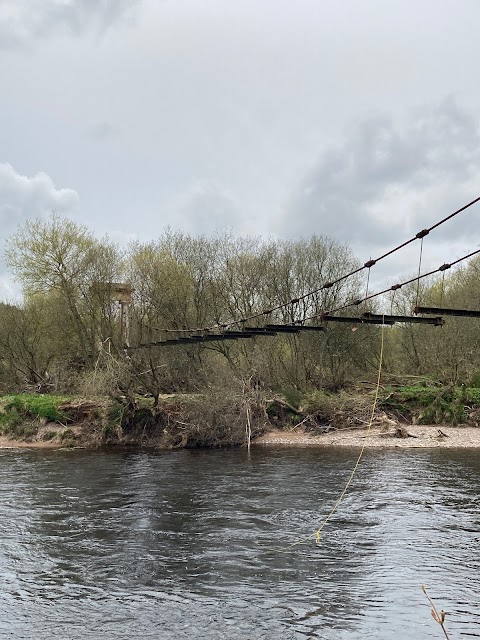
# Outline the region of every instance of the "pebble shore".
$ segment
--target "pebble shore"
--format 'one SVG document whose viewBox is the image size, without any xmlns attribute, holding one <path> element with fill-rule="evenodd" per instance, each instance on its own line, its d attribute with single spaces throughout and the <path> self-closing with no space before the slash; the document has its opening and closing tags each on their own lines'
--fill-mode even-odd
<svg viewBox="0 0 480 640">
<path fill-rule="evenodd" d="M 426 425 L 410 425 L 405 427 L 407 431 L 412 437 L 401 438 L 395 436 L 393 431 L 389 433 L 378 427 L 373 427 L 367 437 L 367 429 L 339 430 L 315 436 L 303 431 L 271 431 L 253 440 L 251 444 L 260 445 L 313 446 L 337 446 L 360 447 L 364 445 L 369 448 L 387 448 L 391 447 L 408 448 L 480 448 L 480 428 L 475 427 Z"/>
</svg>

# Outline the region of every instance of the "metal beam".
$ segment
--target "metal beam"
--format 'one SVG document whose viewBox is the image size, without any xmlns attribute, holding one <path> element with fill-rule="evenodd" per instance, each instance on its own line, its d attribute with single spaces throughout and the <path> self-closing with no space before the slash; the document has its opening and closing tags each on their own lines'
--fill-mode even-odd
<svg viewBox="0 0 480 640">
<path fill-rule="evenodd" d="M 244 327 L 243 330 L 244 331 L 253 335 L 258 335 L 275 336 L 276 332 L 275 331 L 260 327 Z"/>
<path fill-rule="evenodd" d="M 413 316 L 395 315 L 388 315 L 374 314 L 369 312 L 365 312 L 360 316 L 368 320 L 373 320 L 381 324 L 384 320 L 385 323 L 406 323 L 427 324 L 437 326 L 442 326 L 444 322 L 443 318 L 439 317 L 431 318 L 425 318 Z"/>
<path fill-rule="evenodd" d="M 281 333 L 298 333 L 302 328 L 299 326 L 288 324 L 284 325 L 280 324 L 268 324 L 264 327 L 268 330 Z"/>
<path fill-rule="evenodd" d="M 420 314 L 433 315 L 438 314 L 452 316 L 467 317 L 471 317 L 480 318 L 480 311 L 478 310 L 457 309 L 445 308 L 430 307 L 416 306 L 413 312 L 415 314 Z"/>
<path fill-rule="evenodd" d="M 391 320 L 386 320 L 372 318 L 360 317 L 352 317 L 336 316 L 324 315 L 322 318 L 323 321 L 330 322 L 334 322 L 356 324 L 372 324 L 379 325 L 377 324 L 393 325 L 395 321 Z"/>
<path fill-rule="evenodd" d="M 325 327 L 316 325 L 301 325 L 298 327 L 300 331 L 307 331 L 322 332 L 326 331 Z"/>
</svg>

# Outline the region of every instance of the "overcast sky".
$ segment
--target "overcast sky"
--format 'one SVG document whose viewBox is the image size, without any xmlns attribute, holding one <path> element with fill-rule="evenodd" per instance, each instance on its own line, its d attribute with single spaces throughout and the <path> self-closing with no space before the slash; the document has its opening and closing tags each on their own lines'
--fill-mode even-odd
<svg viewBox="0 0 480 640">
<path fill-rule="evenodd" d="M 158 237 L 166 226 L 197 234 L 226 229 L 239 233 L 287 238 L 323 234 L 350 245 L 362 261 L 375 256 L 480 195 L 480 87 L 478 83 L 480 52 L 480 2 L 476 0 L 240 0 L 0 0 L 0 215 L 2 243 L 26 219 L 48 216 L 52 209 L 120 242 Z M 425 240 L 425 265 L 436 267 L 478 248 L 479 204 Z M 416 271 L 417 246 L 378 268 L 376 279 L 392 279 Z M 10 275 L 0 266 L 0 299 L 10 299 L 15 291 Z"/>
</svg>

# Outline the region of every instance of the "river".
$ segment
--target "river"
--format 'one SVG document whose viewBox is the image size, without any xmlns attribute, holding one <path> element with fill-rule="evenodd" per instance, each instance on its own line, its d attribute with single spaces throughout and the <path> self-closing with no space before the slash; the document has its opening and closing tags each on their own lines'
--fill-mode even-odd
<svg viewBox="0 0 480 640">
<path fill-rule="evenodd" d="M 310 448 L 253 448 L 250 455 L 244 450 L 167 452 L 54 450 L 0 450 L 0 638 L 81 640 L 172 639 L 312 639 L 339 640 L 363 638 L 383 640 L 411 638 L 418 640 L 444 637 L 440 626 L 434 622 L 420 584 L 425 583 L 438 608 L 447 611 L 446 626 L 451 638 L 480 638 L 480 450 L 367 450 L 353 484 L 339 510 L 324 531 L 319 547 L 312 541 L 284 550 L 289 544 L 311 534 L 333 506 L 355 462 L 358 450 Z"/>
</svg>

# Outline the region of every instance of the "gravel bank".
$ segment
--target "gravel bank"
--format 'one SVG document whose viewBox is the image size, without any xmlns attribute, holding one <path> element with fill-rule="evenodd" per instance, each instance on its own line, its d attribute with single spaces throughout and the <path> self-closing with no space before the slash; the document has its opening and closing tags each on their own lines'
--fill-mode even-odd
<svg viewBox="0 0 480 640">
<path fill-rule="evenodd" d="M 410 448 L 480 448 L 480 428 L 459 426 L 455 427 L 447 426 L 410 425 L 404 428 L 412 437 L 397 437 L 392 429 L 386 432 L 382 428 L 373 427 L 366 439 L 367 429 L 340 430 L 315 436 L 300 430 L 294 431 L 272 431 L 255 439 L 251 444 L 260 445 L 313 446 L 341 446 L 360 447 L 365 443 L 368 448 L 378 447 L 385 448 L 391 447 Z"/>
</svg>

